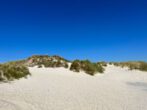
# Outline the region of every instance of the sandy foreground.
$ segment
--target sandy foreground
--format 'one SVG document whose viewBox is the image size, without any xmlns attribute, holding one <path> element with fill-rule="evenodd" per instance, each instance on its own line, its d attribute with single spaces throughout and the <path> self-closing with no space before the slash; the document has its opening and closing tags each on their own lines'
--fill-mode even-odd
<svg viewBox="0 0 147 110">
<path fill-rule="evenodd" d="M 109 65 L 106 69 L 105 74 L 98 74 L 95 76 L 90 76 L 84 73 L 75 73 L 63 68 L 59 68 L 55 69 L 51 68 L 29 68 L 32 76 L 27 79 L 22 79 L 8 83 L 0 83 L 0 110 L 147 110 L 147 73 L 145 72 L 134 71 L 130 71 L 126 69 L 122 69 L 118 67 L 111 66 Z"/>
</svg>

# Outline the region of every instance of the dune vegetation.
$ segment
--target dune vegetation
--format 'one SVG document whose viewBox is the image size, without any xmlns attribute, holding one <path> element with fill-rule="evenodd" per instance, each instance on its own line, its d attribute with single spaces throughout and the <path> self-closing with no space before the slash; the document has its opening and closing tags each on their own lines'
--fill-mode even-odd
<svg viewBox="0 0 147 110">
<path fill-rule="evenodd" d="M 115 66 L 119 66 L 123 68 L 124 67 L 128 67 L 130 71 L 131 70 L 134 70 L 147 71 L 147 62 L 139 61 L 132 61 L 128 62 L 114 62 L 110 64 L 114 64 Z"/>
<path fill-rule="evenodd" d="M 40 69 L 42 66 L 47 67 L 61 67 L 68 68 L 68 62 L 67 64 L 68 61 L 67 60 L 63 58 L 58 56 L 54 56 L 42 55 L 35 55 L 31 57 L 29 57 L 26 61 L 26 65 L 31 67 L 36 66 L 38 66 Z"/>
<path fill-rule="evenodd" d="M 27 77 L 25 76 L 30 75 L 30 73 L 27 67 L 23 65 L 19 65 L 14 62 L 13 63 L 11 62 L 12 63 L 0 64 L 0 81 L 8 81 L 21 78 L 23 77 Z"/>
<path fill-rule="evenodd" d="M 25 77 L 28 75 L 30 75 L 30 73 L 28 69 L 28 67 L 32 67 L 37 66 L 38 68 L 47 67 L 55 68 L 60 67 L 67 68 L 68 70 L 68 66 L 71 71 L 78 72 L 82 71 L 90 75 L 94 75 L 97 73 L 102 73 L 105 71 L 105 67 L 109 64 L 110 65 L 114 64 L 112 65 L 123 67 L 121 68 L 126 67 L 130 69 L 128 70 L 134 70 L 147 71 L 147 62 L 140 61 L 122 62 L 109 62 L 109 63 L 102 61 L 104 62 L 100 62 L 94 63 L 88 60 L 75 60 L 71 62 L 59 56 L 55 56 L 41 55 L 35 55 L 23 60 L 14 61 L 2 64 L 0 64 L 0 81 L 8 81 Z M 68 64 L 68 63 L 71 63 L 70 68 Z"/>
<path fill-rule="evenodd" d="M 98 63 L 93 63 L 88 60 L 76 60 L 72 62 L 70 69 L 72 71 L 78 72 L 83 71 L 88 74 L 91 75 L 95 75 L 97 73 L 103 73 L 104 72 L 104 68 L 103 68 L 102 64 Z"/>
<path fill-rule="evenodd" d="M 97 64 L 102 66 L 105 67 L 107 66 L 107 62 L 101 61 L 103 62 L 97 62 Z"/>
</svg>

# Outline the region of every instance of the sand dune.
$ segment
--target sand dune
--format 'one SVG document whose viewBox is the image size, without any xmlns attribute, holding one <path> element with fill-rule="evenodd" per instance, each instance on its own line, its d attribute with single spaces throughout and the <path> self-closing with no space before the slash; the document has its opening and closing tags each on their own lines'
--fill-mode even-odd
<svg viewBox="0 0 147 110">
<path fill-rule="evenodd" d="M 0 83 L 0 110 L 147 110 L 147 73 L 138 71 L 130 71 L 126 69 L 122 69 L 118 67 L 111 66 L 109 65 L 106 69 L 105 74 L 98 74 L 95 76 L 90 76 L 84 73 L 75 73 L 63 68 L 51 69 L 53 68 L 29 68 L 32 75 L 26 79 L 22 79 L 8 83 Z"/>
</svg>

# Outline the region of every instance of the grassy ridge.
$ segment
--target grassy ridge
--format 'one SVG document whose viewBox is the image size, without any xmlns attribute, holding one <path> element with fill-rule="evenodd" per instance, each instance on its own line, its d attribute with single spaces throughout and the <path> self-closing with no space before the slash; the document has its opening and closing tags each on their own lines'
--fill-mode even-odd
<svg viewBox="0 0 147 110">
<path fill-rule="evenodd" d="M 54 56 L 42 55 L 35 55 L 31 57 L 29 57 L 26 61 L 26 65 L 31 67 L 36 66 L 38 66 L 40 69 L 42 66 L 49 67 L 63 67 L 68 68 L 68 62 L 67 64 L 68 61 L 67 60 L 63 58 L 58 56 Z"/>
</svg>

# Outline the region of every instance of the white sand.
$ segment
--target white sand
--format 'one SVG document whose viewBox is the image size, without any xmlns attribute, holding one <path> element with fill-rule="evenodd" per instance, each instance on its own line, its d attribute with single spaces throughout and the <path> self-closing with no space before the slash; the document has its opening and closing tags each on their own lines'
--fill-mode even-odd
<svg viewBox="0 0 147 110">
<path fill-rule="evenodd" d="M 11 83 L 0 83 L 0 110 L 147 110 L 147 73 L 143 72 L 135 71 L 130 71 L 116 67 L 112 66 L 107 66 L 105 74 L 98 75 L 94 76 L 90 76 L 83 73 L 75 73 L 63 68 L 54 69 L 48 68 L 49 69 L 43 68 L 40 69 L 36 68 L 30 68 L 32 76 L 27 79 L 22 79 L 15 81 Z"/>
</svg>

